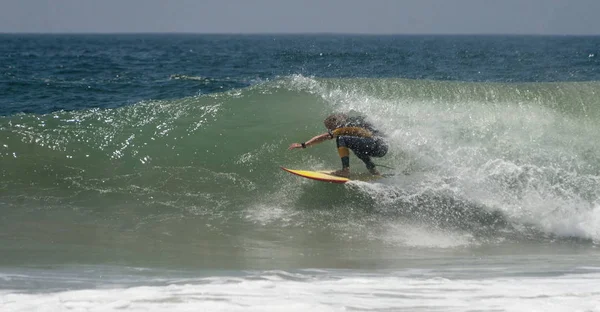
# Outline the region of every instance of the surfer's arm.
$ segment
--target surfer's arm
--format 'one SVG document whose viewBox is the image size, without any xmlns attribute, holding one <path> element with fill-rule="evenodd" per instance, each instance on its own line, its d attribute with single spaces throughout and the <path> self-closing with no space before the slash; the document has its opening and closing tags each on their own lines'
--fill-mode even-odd
<svg viewBox="0 0 600 312">
<path fill-rule="evenodd" d="M 303 148 L 320 143 L 327 140 L 332 139 L 331 135 L 328 132 L 314 137 L 307 141 L 303 143 L 294 143 L 289 146 L 288 150 L 291 150 L 297 148 Z"/>
</svg>

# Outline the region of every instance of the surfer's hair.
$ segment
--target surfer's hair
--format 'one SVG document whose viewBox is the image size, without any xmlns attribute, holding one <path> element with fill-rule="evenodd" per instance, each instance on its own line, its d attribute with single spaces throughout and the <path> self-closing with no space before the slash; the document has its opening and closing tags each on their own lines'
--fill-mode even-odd
<svg viewBox="0 0 600 312">
<path fill-rule="evenodd" d="M 332 130 L 337 128 L 343 125 L 346 121 L 348 117 L 347 115 L 342 113 L 337 113 L 339 114 L 334 114 L 330 115 L 324 120 L 324 124 L 327 129 Z"/>
</svg>

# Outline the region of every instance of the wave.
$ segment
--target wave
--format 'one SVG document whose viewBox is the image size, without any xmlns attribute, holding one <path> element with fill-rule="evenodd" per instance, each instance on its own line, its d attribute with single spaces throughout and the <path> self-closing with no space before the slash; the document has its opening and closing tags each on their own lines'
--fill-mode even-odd
<svg viewBox="0 0 600 312">
<path fill-rule="evenodd" d="M 257 222 L 319 222 L 316 216 L 330 215 L 332 220 L 351 222 L 348 218 L 370 216 L 392 217 L 405 222 L 469 233 L 477 240 L 488 240 L 494 237 L 548 239 L 562 237 L 600 242 L 600 144 L 597 139 L 600 106 L 598 82 L 505 84 L 448 82 L 398 79 L 317 79 L 301 76 L 290 76 L 240 89 L 173 100 L 144 101 L 127 107 L 56 112 L 44 115 L 22 114 L 0 118 L 0 159 L 2 174 L 0 202 L 4 216 L 16 218 L 24 206 L 31 210 L 53 210 L 111 219 L 121 218 L 125 210 L 133 224 L 168 219 L 175 213 L 187 213 L 225 222 L 230 217 L 243 215 Z M 328 144 L 301 151 L 286 151 L 289 143 L 303 141 L 323 131 L 322 118 L 335 111 L 365 114 L 389 135 L 392 150 L 380 163 L 393 168 L 397 176 L 379 184 L 351 183 L 343 187 L 311 183 L 288 175 L 278 170 L 279 166 L 322 169 L 340 166 L 335 151 Z M 270 213 L 261 216 L 258 207 L 269 207 Z M 354 171 L 365 170 L 352 159 Z M 361 212 L 348 213 L 350 208 Z"/>
</svg>

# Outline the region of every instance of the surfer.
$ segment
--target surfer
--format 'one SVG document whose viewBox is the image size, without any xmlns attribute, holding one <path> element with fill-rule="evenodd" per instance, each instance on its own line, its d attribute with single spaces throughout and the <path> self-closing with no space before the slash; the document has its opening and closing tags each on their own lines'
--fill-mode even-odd
<svg viewBox="0 0 600 312">
<path fill-rule="evenodd" d="M 288 150 L 299 148 L 304 148 L 335 138 L 337 148 L 342 164 L 342 169 L 331 173 L 338 176 L 348 177 L 350 173 L 349 150 L 352 150 L 356 156 L 364 162 L 369 172 L 374 175 L 380 175 L 379 171 L 376 169 L 376 165 L 372 162 L 371 157 L 382 157 L 388 152 L 388 146 L 384 139 L 383 134 L 366 121 L 364 117 L 350 117 L 345 114 L 333 114 L 324 119 L 324 124 L 328 131 L 325 133 L 318 135 L 303 143 L 294 143 L 289 146 Z"/>
</svg>

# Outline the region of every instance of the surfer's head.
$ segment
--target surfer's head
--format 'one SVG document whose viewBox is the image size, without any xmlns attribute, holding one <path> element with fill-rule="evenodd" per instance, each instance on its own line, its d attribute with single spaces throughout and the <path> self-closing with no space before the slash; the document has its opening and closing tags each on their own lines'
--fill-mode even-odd
<svg viewBox="0 0 600 312">
<path fill-rule="evenodd" d="M 348 117 L 346 114 L 340 114 L 333 114 L 324 119 L 324 123 L 325 127 L 329 130 L 333 130 L 342 126 L 346 121 Z"/>
</svg>

